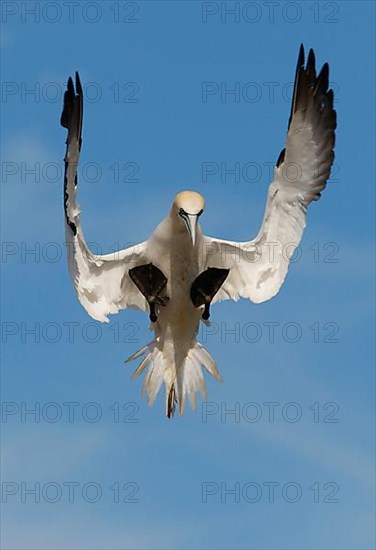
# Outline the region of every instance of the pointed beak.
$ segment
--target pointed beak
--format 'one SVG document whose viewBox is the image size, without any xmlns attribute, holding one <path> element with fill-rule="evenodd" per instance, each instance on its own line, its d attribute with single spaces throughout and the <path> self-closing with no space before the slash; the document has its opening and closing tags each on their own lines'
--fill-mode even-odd
<svg viewBox="0 0 376 550">
<path fill-rule="evenodd" d="M 192 242 L 192 245 L 195 246 L 196 238 L 196 228 L 198 220 L 198 216 L 196 215 L 187 214 L 184 218 L 183 218 L 189 234 Z"/>
</svg>

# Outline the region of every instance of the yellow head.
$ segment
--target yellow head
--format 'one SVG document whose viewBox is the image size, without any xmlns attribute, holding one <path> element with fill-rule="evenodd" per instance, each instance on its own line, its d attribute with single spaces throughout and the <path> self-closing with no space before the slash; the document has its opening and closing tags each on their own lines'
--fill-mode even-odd
<svg viewBox="0 0 376 550">
<path fill-rule="evenodd" d="M 203 213 L 205 205 L 204 199 L 198 192 L 185 190 L 177 194 L 172 205 L 172 212 L 176 219 L 183 222 L 191 238 L 193 246 L 195 245 L 196 235 L 196 228 L 199 216 Z"/>
</svg>

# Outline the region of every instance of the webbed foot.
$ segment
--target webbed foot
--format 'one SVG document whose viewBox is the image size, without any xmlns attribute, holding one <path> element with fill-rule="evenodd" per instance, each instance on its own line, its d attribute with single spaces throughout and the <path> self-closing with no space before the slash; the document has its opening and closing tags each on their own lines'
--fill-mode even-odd
<svg viewBox="0 0 376 550">
<path fill-rule="evenodd" d="M 202 317 L 204 320 L 208 320 L 210 316 L 210 305 L 216 293 L 217 293 L 229 274 L 230 269 L 208 268 L 198 276 L 192 284 L 190 294 L 192 302 L 195 307 L 205 306 Z"/>
<path fill-rule="evenodd" d="M 133 282 L 146 299 L 149 305 L 150 311 L 149 317 L 152 322 L 157 322 L 157 317 L 155 306 L 157 305 L 166 306 L 170 298 L 163 293 L 167 283 L 167 279 L 161 270 L 151 263 L 139 266 L 138 266 L 129 270 L 129 276 Z"/>
</svg>

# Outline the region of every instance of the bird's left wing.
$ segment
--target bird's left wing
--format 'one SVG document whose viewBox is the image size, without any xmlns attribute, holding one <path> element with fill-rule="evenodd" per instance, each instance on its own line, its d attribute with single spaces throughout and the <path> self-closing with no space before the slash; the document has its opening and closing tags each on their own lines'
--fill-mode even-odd
<svg viewBox="0 0 376 550">
<path fill-rule="evenodd" d="M 145 262 L 145 253 L 146 243 L 139 244 L 116 253 L 105 255 L 94 255 L 87 246 L 80 222 L 80 212 L 77 200 L 77 166 L 80 158 L 83 106 L 83 97 L 82 88 L 78 74 L 76 72 L 76 91 L 70 77 L 64 97 L 64 105 L 61 117 L 61 123 L 68 131 L 65 161 L 64 196 L 64 202 L 69 269 L 79 300 L 88 313 L 95 319 L 104 322 L 109 322 L 107 315 L 117 313 L 120 309 L 131 308 L 147 311 L 147 303 L 145 299 L 131 280 L 128 273 L 130 269 Z"/>
<path fill-rule="evenodd" d="M 307 206 L 312 202 L 319 199 L 321 191 L 325 188 L 334 157 L 333 151 L 335 138 L 336 114 L 333 108 L 333 91 L 329 89 L 329 73 L 328 64 L 324 64 L 318 76 L 316 74 L 314 53 L 310 49 L 306 67 L 304 67 L 304 50 L 301 46 L 297 65 L 292 105 L 285 148 L 281 153 L 276 164 L 273 181 L 270 185 L 264 219 L 257 237 L 252 241 L 240 243 L 204 237 L 203 254 L 206 267 L 229 268 L 230 273 L 214 300 L 247 298 L 257 303 L 270 299 L 278 292 L 285 278 L 291 257 L 301 240 L 306 221 Z"/>
</svg>

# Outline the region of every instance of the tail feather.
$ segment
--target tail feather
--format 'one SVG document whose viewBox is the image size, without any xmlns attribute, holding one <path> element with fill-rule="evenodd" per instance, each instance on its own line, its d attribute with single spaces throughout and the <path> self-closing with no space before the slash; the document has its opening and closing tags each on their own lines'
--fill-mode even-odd
<svg viewBox="0 0 376 550">
<path fill-rule="evenodd" d="M 130 362 L 141 356 L 145 354 L 150 348 L 149 348 L 153 342 L 153 341 L 148 344 L 144 346 L 144 347 L 137 351 L 125 360 L 125 364 L 126 363 Z"/>
<path fill-rule="evenodd" d="M 163 353 L 158 349 L 156 340 L 154 340 L 131 356 L 125 361 L 126 363 L 145 355 L 142 361 L 133 373 L 132 378 L 136 378 L 144 371 L 147 366 L 149 369 L 145 377 L 142 394 L 147 393 L 148 397 L 148 404 L 151 405 L 154 403 L 156 396 L 164 380 L 163 371 Z"/>
<path fill-rule="evenodd" d="M 151 405 L 153 404 L 158 393 L 164 380 L 163 372 L 163 368 L 162 355 L 159 351 L 156 355 L 152 352 L 148 361 L 149 367 L 148 373 L 145 377 L 144 384 L 142 390 L 142 394 L 147 393 L 148 397 L 148 404 Z M 152 358 L 154 354 L 156 357 Z"/>
<path fill-rule="evenodd" d="M 184 414 L 185 403 L 187 396 L 194 411 L 196 407 L 196 393 L 200 392 L 204 400 L 207 395 L 202 366 L 217 380 L 222 380 L 214 360 L 204 346 L 198 342 L 194 342 L 182 364 L 177 367 L 166 359 L 158 346 L 159 341 L 155 340 L 131 356 L 126 362 L 145 356 L 131 377 L 136 378 L 148 367 L 148 371 L 145 377 L 142 393 L 148 394 L 148 404 L 152 405 L 164 381 L 166 392 L 166 414 L 170 419 L 174 414 L 175 406 L 178 405 L 180 414 Z"/>
<path fill-rule="evenodd" d="M 193 351 L 204 368 L 213 376 L 219 381 L 222 381 L 222 378 L 217 368 L 216 364 L 214 360 L 204 346 L 200 342 L 196 342 L 196 345 Z"/>
<path fill-rule="evenodd" d="M 176 383 L 179 405 L 179 412 L 182 416 L 184 412 L 186 395 L 188 397 L 194 410 L 195 410 L 196 404 L 196 392 L 200 391 L 203 399 L 206 399 L 207 392 L 200 361 L 195 352 L 193 347 L 189 352 L 183 365 L 178 370 Z"/>
<path fill-rule="evenodd" d="M 134 372 L 132 376 L 133 379 L 137 378 L 144 370 L 149 363 L 149 355 L 150 354 L 146 355 L 140 364 Z"/>
<path fill-rule="evenodd" d="M 168 418 L 172 418 L 174 414 L 175 410 L 175 407 L 177 403 L 177 399 L 175 391 L 175 387 L 172 383 L 170 390 L 166 399 L 166 414 Z"/>
</svg>

